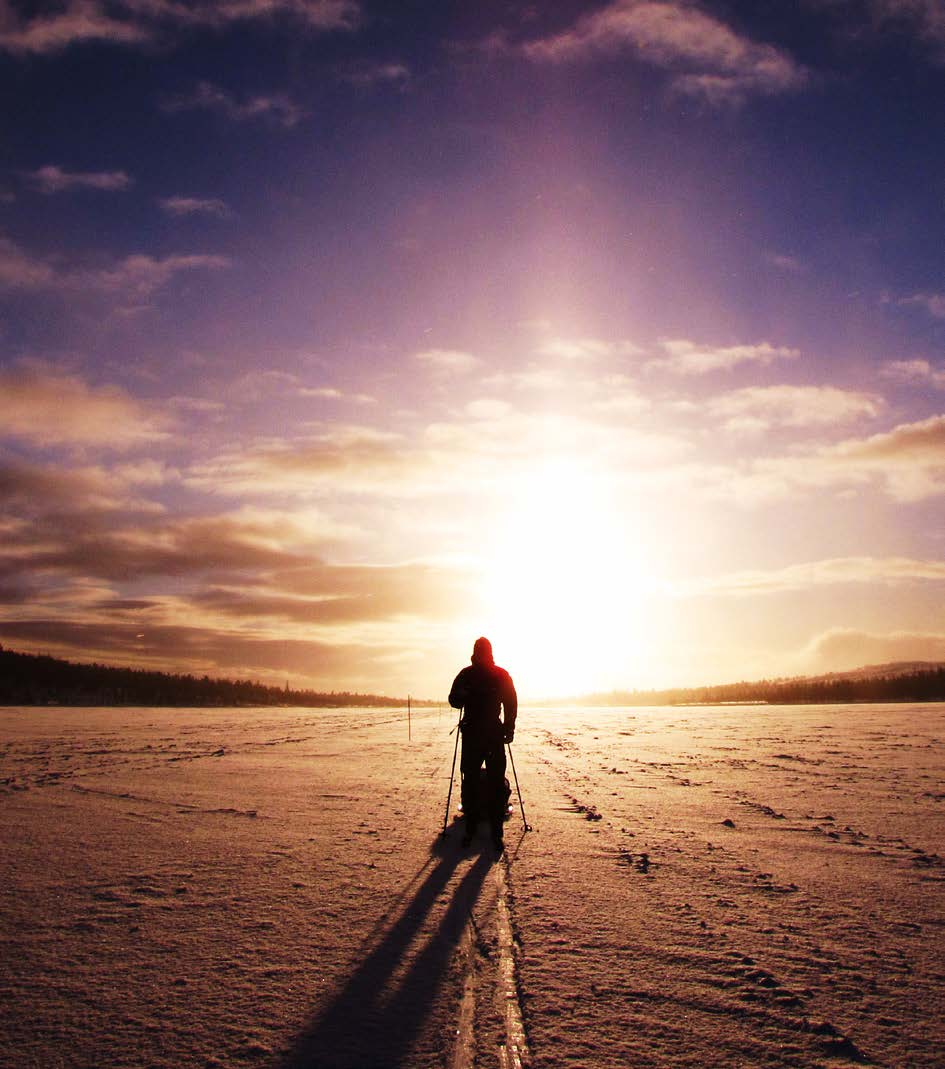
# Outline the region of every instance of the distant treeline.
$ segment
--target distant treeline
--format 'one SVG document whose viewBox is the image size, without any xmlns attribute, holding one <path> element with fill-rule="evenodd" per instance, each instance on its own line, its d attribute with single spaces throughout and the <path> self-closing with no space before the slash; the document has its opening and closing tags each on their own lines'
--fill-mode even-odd
<svg viewBox="0 0 945 1069">
<path fill-rule="evenodd" d="M 391 707 L 405 705 L 404 699 L 346 692 L 321 692 L 283 688 L 253 682 L 176 674 L 95 664 L 78 664 L 44 655 L 34 655 L 5 650 L 0 646 L 0 705 L 41 705 L 228 706 L 360 706 Z"/>
<path fill-rule="evenodd" d="M 622 705 L 724 704 L 729 703 L 782 704 L 822 704 L 868 702 L 920 702 L 945 701 L 945 665 L 924 670 L 856 678 L 846 676 L 769 680 L 692 688 L 644 691 L 618 691 L 588 696 L 579 700 L 581 704 Z"/>
</svg>

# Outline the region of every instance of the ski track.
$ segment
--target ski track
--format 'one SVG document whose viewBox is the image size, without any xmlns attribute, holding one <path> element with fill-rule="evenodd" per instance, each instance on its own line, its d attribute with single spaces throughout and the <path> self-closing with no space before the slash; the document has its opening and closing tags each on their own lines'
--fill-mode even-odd
<svg viewBox="0 0 945 1069">
<path fill-rule="evenodd" d="M 266 1067 L 270 1069 L 369 1069 L 753 1066 L 940 1066 L 945 1033 L 944 710 L 939 706 L 618 710 L 523 708 L 514 750 L 531 832 L 524 833 L 516 795 L 503 860 L 494 860 L 486 832 L 464 853 L 454 824 L 440 837 L 453 751 L 453 715 L 444 709 L 415 711 L 409 744 L 404 718 L 388 710 L 0 710 L 0 812 L 6 848 L 0 860 L 0 1063 L 14 1067 Z"/>
</svg>

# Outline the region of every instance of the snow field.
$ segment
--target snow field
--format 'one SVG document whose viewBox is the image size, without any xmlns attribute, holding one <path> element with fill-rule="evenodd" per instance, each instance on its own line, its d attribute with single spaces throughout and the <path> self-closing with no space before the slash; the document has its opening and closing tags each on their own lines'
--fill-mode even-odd
<svg viewBox="0 0 945 1069">
<path fill-rule="evenodd" d="M 453 749 L 453 713 L 415 709 L 411 742 L 403 713 L 389 710 L 0 709 L 0 818 L 5 848 L 0 861 L 0 1064 L 16 1067 L 269 1066 L 273 1069 L 468 1066 L 719 1066 L 940 1065 L 945 1038 L 943 712 L 940 706 L 871 706 L 850 708 L 523 709 L 513 750 L 532 832 L 524 833 L 515 795 L 505 859 L 495 863 L 485 827 L 469 852 L 458 848 L 459 831 L 440 839 Z"/>
</svg>

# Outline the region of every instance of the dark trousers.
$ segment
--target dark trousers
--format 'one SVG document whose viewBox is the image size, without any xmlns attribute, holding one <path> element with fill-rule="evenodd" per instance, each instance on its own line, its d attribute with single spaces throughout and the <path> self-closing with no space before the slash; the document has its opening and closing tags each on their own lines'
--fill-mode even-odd
<svg viewBox="0 0 945 1069">
<path fill-rule="evenodd" d="M 488 818 L 493 834 L 501 834 L 506 801 L 504 787 L 506 759 L 502 729 L 499 724 L 496 730 L 471 732 L 467 727 L 463 733 L 461 764 L 462 785 L 461 796 L 467 831 L 473 832 L 483 814 Z M 486 771 L 486 814 L 480 813 L 480 770 L 485 763 Z"/>
</svg>

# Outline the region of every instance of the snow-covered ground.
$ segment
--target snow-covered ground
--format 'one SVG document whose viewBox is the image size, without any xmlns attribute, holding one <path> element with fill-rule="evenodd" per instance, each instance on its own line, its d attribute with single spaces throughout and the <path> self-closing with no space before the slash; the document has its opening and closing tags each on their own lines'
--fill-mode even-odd
<svg viewBox="0 0 945 1069">
<path fill-rule="evenodd" d="M 452 756 L 454 714 L 445 709 L 414 712 L 410 741 L 404 712 L 386 710 L 0 709 L 0 939 L 0 1065 L 15 1067 L 412 1067 L 829 1066 L 856 1062 L 896 1067 L 942 1066 L 945 1046 L 945 709 L 939 705 L 785 708 L 523 709 L 513 749 L 531 831 L 525 834 L 517 804 L 506 831 L 507 856 L 496 864 L 485 828 L 471 851 L 460 850 L 458 831 L 440 839 Z"/>
</svg>

